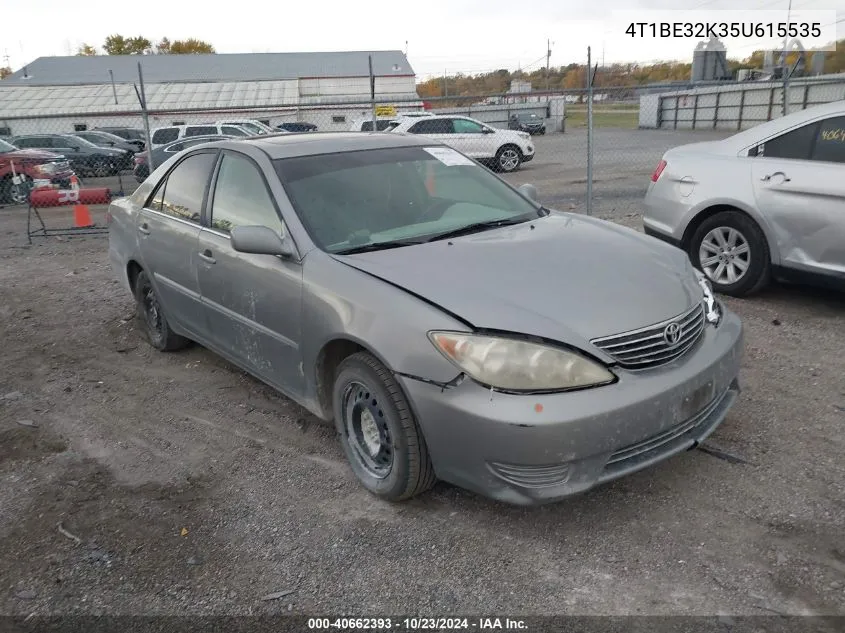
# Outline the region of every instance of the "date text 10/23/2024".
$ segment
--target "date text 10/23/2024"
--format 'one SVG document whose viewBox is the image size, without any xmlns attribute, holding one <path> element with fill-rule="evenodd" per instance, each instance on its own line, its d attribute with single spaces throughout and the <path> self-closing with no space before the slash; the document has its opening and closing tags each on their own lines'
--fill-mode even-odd
<svg viewBox="0 0 845 633">
<path fill-rule="evenodd" d="M 507 630 L 528 632 L 528 625 L 524 620 L 518 619 L 494 617 L 471 618 L 461 617 L 450 618 L 436 617 L 368 618 L 341 617 L 343 618 L 309 618 L 307 625 L 309 630 L 376 631 L 388 631 L 392 630 L 417 631 L 468 630 L 486 631 Z"/>
</svg>

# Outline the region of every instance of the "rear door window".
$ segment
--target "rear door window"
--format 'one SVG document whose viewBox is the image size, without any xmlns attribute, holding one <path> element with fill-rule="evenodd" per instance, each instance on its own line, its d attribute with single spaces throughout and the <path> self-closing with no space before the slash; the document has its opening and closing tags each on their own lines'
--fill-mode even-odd
<svg viewBox="0 0 845 633">
<path fill-rule="evenodd" d="M 155 144 L 162 144 L 172 142 L 179 138 L 179 132 L 178 128 L 165 128 L 154 131 L 151 141 Z"/>
<path fill-rule="evenodd" d="M 209 135 L 217 133 L 216 126 L 188 126 L 185 130 L 185 136 L 187 137 L 194 136 Z"/>
<path fill-rule="evenodd" d="M 241 137 L 248 136 L 248 134 L 240 128 L 232 126 L 222 126 L 221 130 L 223 134 L 228 135 Z M 215 130 L 210 134 L 215 134 L 218 132 Z"/>
<path fill-rule="evenodd" d="M 154 195 L 149 207 L 168 215 L 199 224 L 206 187 L 218 155 L 213 152 L 193 154 L 180 162 L 170 173 Z"/>
<path fill-rule="evenodd" d="M 812 123 L 790 131 L 766 142 L 758 148 L 757 155 L 769 158 L 794 159 L 809 160 L 812 146 L 817 134 L 818 123 Z"/>
<path fill-rule="evenodd" d="M 451 119 L 434 119 L 432 120 L 421 120 L 414 124 L 408 131 L 413 134 L 450 134 L 454 132 L 453 124 Z"/>
<path fill-rule="evenodd" d="M 845 163 L 845 117 L 834 117 L 821 122 L 813 149 L 812 156 L 812 160 L 817 161 L 840 163 Z"/>
</svg>

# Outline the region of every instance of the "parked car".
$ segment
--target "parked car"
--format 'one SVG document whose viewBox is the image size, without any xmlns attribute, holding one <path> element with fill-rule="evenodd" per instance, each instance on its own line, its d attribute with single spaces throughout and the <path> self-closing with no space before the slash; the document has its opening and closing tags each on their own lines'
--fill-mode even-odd
<svg viewBox="0 0 845 633">
<path fill-rule="evenodd" d="M 363 132 L 369 132 L 373 130 L 373 121 L 371 117 L 370 117 L 356 119 L 350 126 L 350 131 Z M 376 122 L 376 131 L 385 131 L 390 128 L 394 120 L 393 118 L 385 117 L 377 117 Z"/>
<path fill-rule="evenodd" d="M 186 137 L 199 136 L 218 135 L 240 137 L 249 137 L 255 134 L 238 125 L 220 124 L 213 123 L 209 124 L 183 125 L 165 126 L 151 131 L 151 141 L 153 149 Z"/>
<path fill-rule="evenodd" d="M 646 467 L 696 445 L 719 425 L 736 399 L 744 335 L 741 320 L 719 302 L 683 252 L 639 232 L 583 215 L 553 212 L 536 202 L 536 189 L 526 184 L 518 190 L 464 155 L 437 141 L 414 135 L 317 132 L 221 141 L 190 149 L 158 168 L 131 196 L 110 203 L 110 259 L 121 284 L 136 298 L 141 326 L 153 348 L 172 352 L 195 340 L 275 388 L 334 426 L 353 472 L 367 491 L 394 502 L 420 494 L 439 478 L 509 503 L 532 504 L 560 499 Z"/>
<path fill-rule="evenodd" d="M 719 141 L 686 145 L 665 152 L 653 174 L 645 197 L 644 230 L 685 250 L 696 267 L 704 272 L 718 292 L 736 296 L 750 295 L 766 286 L 770 278 L 845 288 L 845 113 L 845 102 L 840 101 L 800 111 L 756 126 Z"/>
<path fill-rule="evenodd" d="M 443 143 L 461 152 L 502 172 L 512 172 L 518 170 L 523 163 L 534 159 L 535 151 L 529 134 L 519 131 L 498 129 L 468 117 L 438 115 L 419 119 L 405 119 L 391 129 L 391 133 L 402 133 L 425 136 Z"/>
<path fill-rule="evenodd" d="M 61 155 L 47 151 L 32 149 L 21 149 L 5 141 L 0 140 L 0 203 L 8 204 L 12 203 L 19 204 L 26 202 L 28 191 L 35 180 L 48 180 L 63 187 L 69 187 L 71 177 L 74 173 L 65 157 Z M 21 186 L 15 186 L 14 176 L 21 177 Z"/>
<path fill-rule="evenodd" d="M 146 145 L 146 135 L 144 130 L 135 128 L 125 127 L 96 127 L 95 131 L 102 131 L 110 133 L 120 137 L 125 140 L 134 142 L 139 144 L 139 150 L 142 152 Z"/>
<path fill-rule="evenodd" d="M 22 149 L 44 149 L 61 154 L 67 157 L 71 167 L 77 174 L 85 176 L 102 177 L 116 175 L 123 169 L 131 165 L 130 153 L 125 150 L 107 147 L 100 147 L 80 137 L 69 134 L 33 134 L 13 137 L 10 142 Z"/>
<path fill-rule="evenodd" d="M 233 120 L 217 121 L 215 124 L 219 126 L 226 125 L 235 125 L 241 127 L 252 135 L 274 134 L 278 132 L 271 127 L 255 119 L 239 119 L 237 120 Z"/>
<path fill-rule="evenodd" d="M 125 163 L 121 167 L 124 169 L 132 169 L 134 155 L 139 151 L 136 142 L 132 142 L 126 141 L 119 137 L 106 132 L 92 130 L 73 133 L 74 135 L 84 139 L 100 147 L 110 147 L 127 151 Z"/>
<path fill-rule="evenodd" d="M 303 122 L 285 122 L 276 126 L 277 130 L 295 133 L 304 132 L 312 132 L 317 131 L 318 127 L 314 124 Z"/>
<path fill-rule="evenodd" d="M 156 167 L 161 165 L 170 158 L 185 149 L 213 141 L 239 137 L 219 135 L 209 135 L 186 138 L 158 147 L 152 151 L 153 162 Z M 150 175 L 149 162 L 149 156 L 148 152 L 143 152 L 136 155 L 133 173 L 136 179 L 139 183 L 144 181 Z"/>
<path fill-rule="evenodd" d="M 512 114 L 509 119 L 509 129 L 514 130 L 520 130 L 528 133 L 532 135 L 545 135 L 546 129 L 544 119 L 533 113 L 530 114 L 520 113 L 518 114 Z"/>
</svg>

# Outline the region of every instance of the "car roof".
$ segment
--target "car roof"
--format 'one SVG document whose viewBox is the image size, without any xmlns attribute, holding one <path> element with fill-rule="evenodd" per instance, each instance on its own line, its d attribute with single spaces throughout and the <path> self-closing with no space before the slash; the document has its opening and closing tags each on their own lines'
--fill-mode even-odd
<svg viewBox="0 0 845 633">
<path fill-rule="evenodd" d="M 274 134 L 234 140 L 224 140 L 213 142 L 213 146 L 236 149 L 244 144 L 249 144 L 261 149 L 272 159 L 290 158 L 299 156 L 406 147 L 439 146 L 443 144 L 424 137 L 391 133 L 375 132 L 316 132 L 306 135 Z"/>
</svg>

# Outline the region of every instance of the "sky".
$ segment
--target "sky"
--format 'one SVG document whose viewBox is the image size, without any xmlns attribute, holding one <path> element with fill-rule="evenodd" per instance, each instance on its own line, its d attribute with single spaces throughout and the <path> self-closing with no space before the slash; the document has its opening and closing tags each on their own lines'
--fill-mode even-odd
<svg viewBox="0 0 845 633">
<path fill-rule="evenodd" d="M 367 3 L 344 0 L 320 0 L 312 5 L 241 0 L 233 5 L 222 5 L 196 0 L 146 0 L 128 5 L 107 0 L 27 0 L 23 2 L 1 0 L 3 19 L 0 28 L 0 61 L 16 70 L 36 57 L 74 54 L 82 42 L 100 47 L 108 34 L 142 35 L 154 41 L 166 36 L 172 40 L 193 37 L 210 42 L 219 53 L 332 51 L 355 50 L 405 50 L 419 79 L 461 72 L 473 74 L 502 68 L 532 70 L 545 67 L 548 41 L 551 66 L 586 62 L 587 46 L 591 47 L 593 63 L 635 62 L 644 63 L 667 60 L 691 61 L 697 38 L 632 38 L 623 32 L 630 20 L 665 20 L 669 9 L 680 10 L 684 20 L 758 19 L 785 19 L 790 0 L 592 0 L 583 3 L 578 0 L 429 0 L 422 2 Z M 792 0 L 792 19 L 823 15 L 806 11 L 827 10 L 840 24 L 825 24 L 825 35 L 837 32 L 845 39 L 845 0 Z M 744 58 L 762 45 L 761 39 L 724 39 L 730 57 Z M 742 14 L 721 12 L 740 9 Z"/>
</svg>

